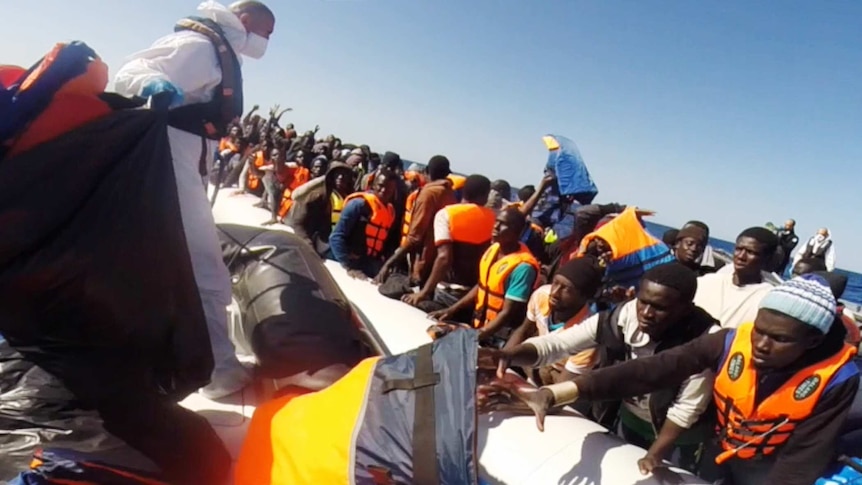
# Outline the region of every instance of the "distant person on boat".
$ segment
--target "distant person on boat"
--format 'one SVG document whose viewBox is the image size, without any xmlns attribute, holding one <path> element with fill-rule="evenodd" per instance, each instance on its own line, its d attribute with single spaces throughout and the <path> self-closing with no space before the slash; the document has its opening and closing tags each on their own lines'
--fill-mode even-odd
<svg viewBox="0 0 862 485">
<path fill-rule="evenodd" d="M 602 284 L 603 270 L 596 259 L 591 257 L 584 257 L 571 260 L 561 267 L 553 277 L 550 284 L 541 286 L 533 292 L 527 306 L 527 315 L 520 327 L 514 331 L 504 347 L 505 351 L 514 349 L 530 337 L 557 334 L 587 320 L 592 314 L 590 306 Z M 597 364 L 598 356 L 594 349 L 588 349 L 538 368 L 532 377 L 534 381 L 549 384 L 560 382 L 590 371 Z"/>
<path fill-rule="evenodd" d="M 698 289 L 694 302 L 720 321 L 723 328 L 735 328 L 744 323 L 752 321 L 757 314 L 759 301 L 772 289 L 772 285 L 763 281 L 763 272 L 772 264 L 779 238 L 771 231 L 762 227 L 752 227 L 743 231 L 737 238 L 733 258 L 733 272 L 722 272 L 700 276 L 698 283 Z"/>
<path fill-rule="evenodd" d="M 329 241 L 333 259 L 341 264 L 352 277 L 359 279 L 375 278 L 384 262 L 385 247 L 390 231 L 395 227 L 396 213 L 393 203 L 396 197 L 397 183 L 400 177 L 392 171 L 381 171 L 373 182 L 369 191 L 354 193 L 345 199 L 342 213 L 330 236 Z"/>
<path fill-rule="evenodd" d="M 479 329 L 479 339 L 481 344 L 502 347 L 508 339 L 512 330 L 520 326 L 526 315 L 527 304 L 535 285 L 539 272 L 539 264 L 526 246 L 518 240 L 526 225 L 526 216 L 516 209 L 510 208 L 499 212 L 491 234 L 494 242 L 481 258 L 479 265 L 478 283 L 456 303 L 448 308 L 429 314 L 433 319 L 445 321 L 469 308 L 473 308 L 473 327 Z"/>
<path fill-rule="evenodd" d="M 342 162 L 333 161 L 329 164 L 324 177 L 317 177 L 298 189 L 293 195 L 293 203 L 286 218 L 286 224 L 291 227 L 296 235 L 312 245 L 323 258 L 330 254 L 330 234 L 340 219 L 343 209 L 344 201 L 352 192 L 354 184 L 354 173 L 350 166 Z"/>
<path fill-rule="evenodd" d="M 724 266 L 723 262 L 715 258 L 713 248 L 709 243 L 710 229 L 708 225 L 701 221 L 696 220 L 692 220 L 683 225 L 681 230 L 691 227 L 695 227 L 699 228 L 705 232 L 707 240 L 706 246 L 702 254 L 697 261 L 700 266 L 699 270 L 702 274 L 715 273 Z"/>
<path fill-rule="evenodd" d="M 701 263 L 702 257 L 708 243 L 708 232 L 701 227 L 696 225 L 689 225 L 677 232 L 672 246 L 675 257 L 680 263 L 693 271 L 699 276 L 714 272 L 712 268 L 704 267 Z"/>
<path fill-rule="evenodd" d="M 434 228 L 435 216 L 442 208 L 458 203 L 451 183 L 447 177 L 451 172 L 449 159 L 441 155 L 435 155 L 429 160 L 426 170 L 430 182 L 412 195 L 412 204 L 409 197 L 405 212 L 402 233 L 402 241 L 399 247 L 383 266 L 375 279 L 377 283 L 385 283 L 391 272 L 409 255 L 414 255 L 409 284 L 423 286 L 430 276 L 437 257 L 437 245 L 435 241 Z"/>
<path fill-rule="evenodd" d="M 213 1 L 204 2 L 199 7 L 197 17 L 181 21 L 175 32 L 157 40 L 153 46 L 137 53 L 119 70 L 115 78 L 115 90 L 123 95 L 150 97 L 155 108 L 171 109 L 172 127 L 168 128 L 178 195 L 187 242 L 204 311 L 206 315 L 215 361 L 212 383 L 202 390 L 207 397 L 218 398 L 241 390 L 250 380 L 250 375 L 238 361 L 228 335 L 226 307 L 232 301 L 230 276 L 224 264 L 212 212 L 201 177 L 209 172 L 219 139 L 227 125 L 242 115 L 242 82 L 238 55 L 258 59 L 265 54 L 268 40 L 274 30 L 275 16 L 262 2 L 242 0 L 227 8 Z M 222 91 L 225 86 L 231 86 L 232 92 Z"/>
<path fill-rule="evenodd" d="M 536 412 L 540 426 L 548 409 L 570 403 L 579 398 L 598 400 L 626 398 L 680 385 L 693 375 L 710 369 L 716 372 L 713 390 L 718 425 L 713 439 L 706 442 L 698 474 L 707 481 L 735 485 L 810 485 L 822 475 L 834 458 L 836 443 L 859 387 L 859 371 L 854 362 L 855 349 L 844 342 L 844 327 L 835 324 L 836 302 L 826 282 L 815 275 L 806 275 L 786 282 L 770 291 L 760 303 L 756 319 L 735 329 L 725 329 L 699 337 L 684 345 L 647 358 L 640 358 L 577 377 L 572 381 L 545 387 L 536 392 L 513 388 L 505 383 L 498 384 L 498 391 L 523 401 Z M 648 473 L 656 468 L 641 463 L 642 472 Z"/>
<path fill-rule="evenodd" d="M 799 276 L 820 271 L 827 271 L 825 263 L 822 259 L 808 258 L 804 258 L 795 262 L 791 271 L 791 277 Z"/>
<path fill-rule="evenodd" d="M 489 196 L 488 207 L 498 212 L 508 205 L 511 198 L 511 185 L 505 180 L 499 179 L 491 183 L 491 191 Z"/>
<path fill-rule="evenodd" d="M 799 239 L 795 232 L 796 221 L 793 219 L 788 219 L 785 223 L 783 227 L 776 232 L 779 239 L 779 247 L 782 253 L 775 272 L 780 275 L 784 275 L 788 265 L 794 253 L 793 252 L 798 243 Z"/>
<path fill-rule="evenodd" d="M 433 312 L 451 307 L 467 295 L 480 279 L 480 261 L 491 244 L 496 220 L 494 211 L 486 206 L 491 188 L 491 181 L 484 176 L 475 174 L 467 177 L 461 191 L 463 195 L 461 203 L 447 206 L 441 209 L 434 215 L 433 234 L 436 253 L 429 276 L 416 293 L 405 295 L 401 300 L 426 312 Z M 472 323 L 473 312 L 466 304 L 461 311 L 448 313 L 446 319 L 466 323 Z"/>
<path fill-rule="evenodd" d="M 598 366 L 602 368 L 633 360 L 640 362 L 654 355 L 662 355 L 718 328 L 718 322 L 693 302 L 697 281 L 695 274 L 681 264 L 671 263 L 651 268 L 643 275 L 636 299 L 612 310 L 603 311 L 570 328 L 527 340 L 522 345 L 508 346 L 494 355 L 501 360 L 498 377 L 502 377 L 507 365 L 538 367 L 550 365 L 571 355 L 581 356 L 583 351 L 598 348 Z M 690 470 L 694 469 L 699 445 L 711 432 L 710 423 L 700 417 L 708 407 L 712 394 L 712 371 L 701 370 L 678 382 L 634 396 L 609 402 L 594 402 L 593 415 L 603 425 L 610 427 L 620 419 L 625 440 L 649 450 L 643 460 L 642 468 L 655 468 L 676 448 L 680 450 L 682 466 Z"/>
<path fill-rule="evenodd" d="M 835 251 L 833 241 L 830 233 L 827 228 L 820 228 L 817 233 L 809 239 L 805 246 L 801 247 L 794 257 L 794 266 L 799 259 L 808 258 L 813 258 L 823 260 L 828 270 L 832 272 L 835 268 Z"/>
</svg>

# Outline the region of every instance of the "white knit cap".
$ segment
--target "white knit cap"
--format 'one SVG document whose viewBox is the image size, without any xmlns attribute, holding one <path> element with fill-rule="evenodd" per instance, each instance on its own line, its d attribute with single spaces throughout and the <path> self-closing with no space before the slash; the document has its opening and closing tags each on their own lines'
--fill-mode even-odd
<svg viewBox="0 0 862 485">
<path fill-rule="evenodd" d="M 806 274 L 785 282 L 771 290 L 761 301 L 759 307 L 772 310 L 791 317 L 820 330 L 824 335 L 828 332 L 837 315 L 837 303 L 826 280 L 819 276 L 811 274 Z"/>
</svg>

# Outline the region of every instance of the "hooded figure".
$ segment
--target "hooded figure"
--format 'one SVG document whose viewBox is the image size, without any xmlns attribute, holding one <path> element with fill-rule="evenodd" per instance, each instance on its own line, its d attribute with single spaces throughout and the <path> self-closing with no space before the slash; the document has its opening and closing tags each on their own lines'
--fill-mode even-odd
<svg viewBox="0 0 862 485">
<path fill-rule="evenodd" d="M 132 55 L 128 62 L 118 70 L 115 80 L 115 91 L 123 95 L 150 98 L 155 109 L 170 109 L 168 133 L 184 230 L 198 288 L 208 327 L 215 362 L 212 383 L 202 390 L 208 397 L 217 398 L 238 391 L 250 381 L 250 376 L 237 360 L 233 346 L 228 336 L 226 307 L 231 301 L 230 275 L 224 264 L 212 213 L 201 177 L 210 171 L 218 144 L 219 126 L 230 122 L 224 118 L 242 113 L 239 67 L 240 54 L 256 59 L 262 57 L 275 24 L 274 13 L 259 1 L 241 0 L 229 8 L 213 1 L 203 2 L 198 8 L 197 16 L 180 21 L 173 33 L 159 39 L 149 48 Z M 225 103 L 234 103 L 232 114 Z"/>
<path fill-rule="evenodd" d="M 321 257 L 329 251 L 329 236 L 336 221 L 337 214 L 333 211 L 333 202 L 348 196 L 352 192 L 353 184 L 353 171 L 350 166 L 342 162 L 335 161 L 330 163 L 325 176 L 313 179 L 296 190 L 293 195 L 293 204 L 286 218 L 286 224 L 292 228 L 295 234 L 312 245 Z"/>
</svg>

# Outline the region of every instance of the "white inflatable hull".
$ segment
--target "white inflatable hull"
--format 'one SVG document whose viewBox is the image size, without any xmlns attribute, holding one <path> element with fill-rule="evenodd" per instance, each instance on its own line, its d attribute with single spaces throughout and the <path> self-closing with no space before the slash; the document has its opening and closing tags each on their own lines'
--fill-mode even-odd
<svg viewBox="0 0 862 485">
<path fill-rule="evenodd" d="M 641 475 L 636 462 L 646 454 L 643 449 L 627 444 L 603 427 L 582 417 L 573 411 L 558 415 L 548 416 L 544 433 L 537 430 L 534 417 L 497 413 L 480 416 L 478 439 L 481 477 L 488 483 L 513 485 L 574 484 L 648 485 L 661 483 L 652 477 Z M 326 266 L 354 306 L 366 321 L 387 352 L 395 354 L 410 350 L 431 341 L 425 330 L 431 323 L 423 312 L 381 295 L 371 283 L 352 279 L 337 263 L 327 261 Z M 247 391 L 240 395 L 232 396 L 230 404 L 210 402 L 199 395 L 190 396 L 183 404 L 207 417 L 225 441 L 234 457 L 238 456 L 242 440 L 255 406 L 253 392 Z M 216 222 L 255 225 L 268 219 L 269 213 L 251 206 L 259 199 L 251 196 L 231 196 L 231 189 L 220 191 L 214 211 Z M 677 469 L 683 484 L 705 484 L 701 479 Z M 290 230 L 282 225 L 275 225 L 271 229 Z"/>
</svg>

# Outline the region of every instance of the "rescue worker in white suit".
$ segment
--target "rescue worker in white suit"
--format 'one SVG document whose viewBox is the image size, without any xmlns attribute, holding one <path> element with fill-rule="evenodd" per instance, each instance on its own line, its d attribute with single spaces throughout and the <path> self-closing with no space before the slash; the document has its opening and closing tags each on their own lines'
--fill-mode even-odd
<svg viewBox="0 0 862 485">
<path fill-rule="evenodd" d="M 250 382 L 250 373 L 238 361 L 229 336 L 226 307 L 231 303 L 231 283 L 229 273 L 223 262 L 219 239 L 202 177 L 211 170 L 219 138 L 225 134 L 228 124 L 242 114 L 242 80 L 240 72 L 240 55 L 256 59 L 263 57 L 275 23 L 274 13 L 260 1 L 242 0 L 227 7 L 210 0 L 199 5 L 197 16 L 179 21 L 174 33 L 157 40 L 150 48 L 132 55 L 115 77 L 115 91 L 123 95 L 150 98 L 152 108 L 168 110 L 169 124 L 168 133 L 185 236 L 209 332 L 215 365 L 210 384 L 199 391 L 206 397 L 216 399 L 237 392 Z"/>
</svg>

